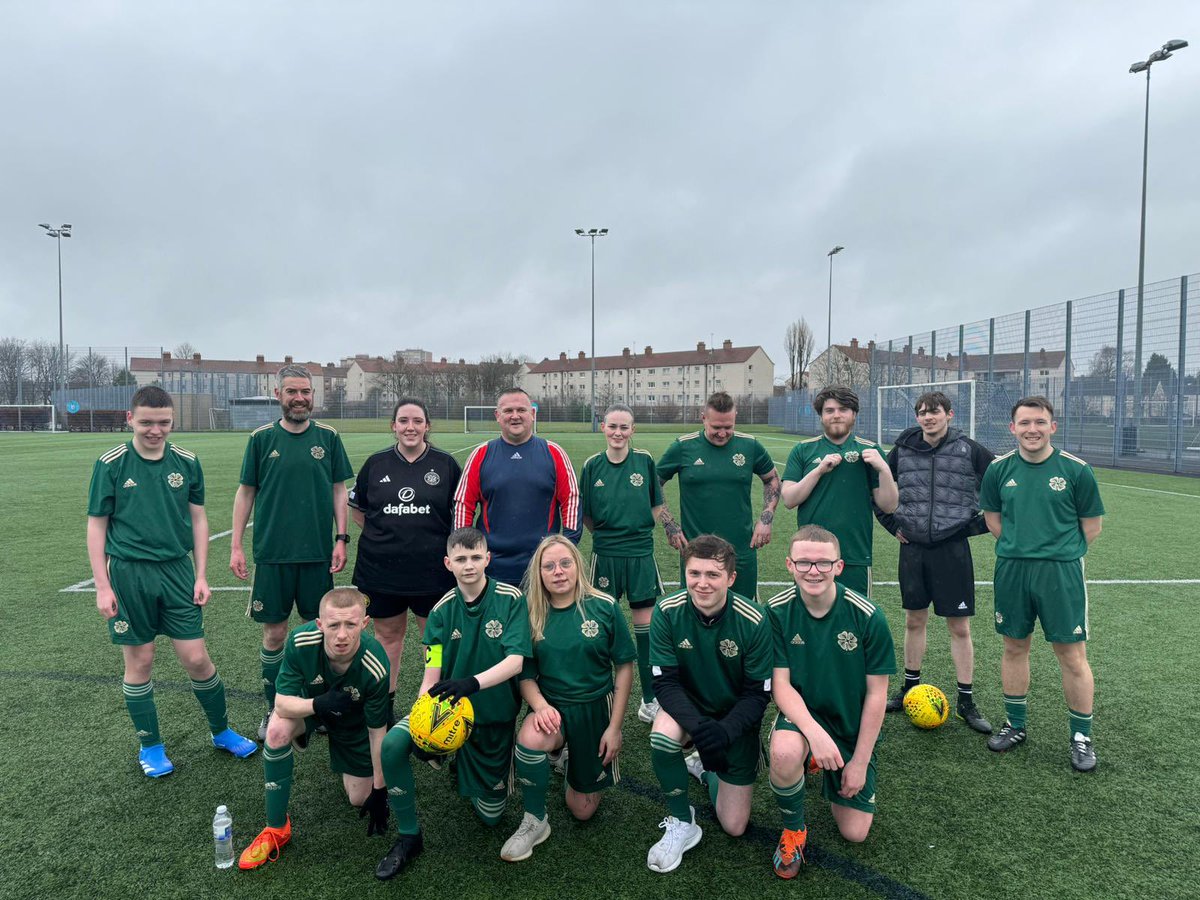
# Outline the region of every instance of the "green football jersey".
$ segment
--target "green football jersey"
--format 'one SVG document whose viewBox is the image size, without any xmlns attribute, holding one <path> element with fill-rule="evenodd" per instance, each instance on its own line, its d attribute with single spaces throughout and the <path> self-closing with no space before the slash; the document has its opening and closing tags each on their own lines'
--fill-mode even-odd
<svg viewBox="0 0 1200 900">
<path fill-rule="evenodd" d="M 337 430 L 314 420 L 301 434 L 290 433 L 278 420 L 252 431 L 243 459 L 240 483 L 256 489 L 253 523 L 253 548 L 255 563 L 300 563 L 328 561 L 332 554 L 334 516 L 332 490 L 334 482 L 346 482 L 354 473 Z"/>
<path fill-rule="evenodd" d="M 723 717 L 738 700 L 747 681 L 762 682 L 765 690 L 769 690 L 773 666 L 771 627 L 765 609 L 745 598 L 730 591 L 726 605 L 717 619 L 709 625 L 703 622 L 687 592 L 683 590 L 661 599 L 653 610 L 650 637 L 650 663 L 656 675 L 662 668 L 678 667 L 682 685 L 700 712 L 714 718 Z"/>
<path fill-rule="evenodd" d="M 879 485 L 878 471 L 860 460 L 862 451 L 869 448 L 878 449 L 875 443 L 852 434 L 840 445 L 834 444 L 823 435 L 799 442 L 789 454 L 783 477 L 784 481 L 798 482 L 821 462 L 822 458 L 832 453 L 841 454 L 843 461 L 836 468 L 822 476 L 807 499 L 797 507 L 797 527 L 809 524 L 820 525 L 833 533 L 839 540 L 842 559 L 849 565 L 869 566 L 872 562 L 873 522 L 872 493 Z"/>
<path fill-rule="evenodd" d="M 750 435 L 735 432 L 726 445 L 718 447 L 708 441 L 703 431 L 680 436 L 668 446 L 657 466 L 659 476 L 664 482 L 678 474 L 682 527 L 686 538 L 690 540 L 702 534 L 716 534 L 730 542 L 740 556 L 749 553 L 754 521 L 751 499 L 751 486 L 755 475 L 765 476 L 774 470 L 774 463 L 765 447 Z"/>
<path fill-rule="evenodd" d="M 986 512 L 1000 512 L 1002 528 L 995 555 L 1003 557 L 1071 561 L 1082 558 L 1087 553 L 1087 544 L 1078 519 L 1104 516 L 1104 508 L 1092 468 L 1083 460 L 1057 448 L 1053 448 L 1051 455 L 1041 463 L 1029 463 L 1015 450 L 996 457 L 985 473 L 980 490 L 980 507 Z"/>
<path fill-rule="evenodd" d="M 336 723 L 328 726 L 332 732 L 358 732 L 365 728 L 381 728 L 387 725 L 389 705 L 389 663 L 387 655 L 376 639 L 366 632 L 362 634 L 359 648 L 344 674 L 334 671 L 324 649 L 324 636 L 314 621 L 291 630 L 285 645 L 284 656 L 276 682 L 278 694 L 312 700 L 330 690 L 343 690 L 350 694 L 352 702 L 350 709 L 342 715 Z"/>
<path fill-rule="evenodd" d="M 790 683 L 800 694 L 812 716 L 832 737 L 846 759 L 852 754 L 858 737 L 869 675 L 890 675 L 896 672 L 894 645 L 888 624 L 881 609 L 855 592 L 836 583 L 837 596 L 826 616 L 817 619 L 809 611 L 794 585 L 767 601 L 774 634 L 774 667 L 790 669 Z"/>
<path fill-rule="evenodd" d="M 584 598 L 582 615 L 575 604 L 563 609 L 549 608 L 542 640 L 533 643 L 532 656 L 525 659 L 521 679 L 537 679 L 539 689 L 551 704 L 579 704 L 602 698 L 614 690 L 613 667 L 634 661 L 637 655 L 625 618 L 614 600 L 606 595 L 595 595 Z"/>
<path fill-rule="evenodd" d="M 131 561 L 165 561 L 178 559 L 193 551 L 193 531 L 189 504 L 204 505 L 204 479 L 200 463 L 195 454 L 167 441 L 162 459 L 148 461 L 136 452 L 131 440 L 106 452 L 94 464 L 89 491 L 88 516 L 109 517 L 105 550 L 108 556 Z"/>
<path fill-rule="evenodd" d="M 527 603 L 522 592 L 513 586 L 489 578 L 483 593 L 475 603 L 467 604 L 457 586 L 449 592 L 434 606 L 427 620 L 423 640 L 427 646 L 442 646 L 441 678 L 445 679 L 475 676 L 492 667 L 511 655 L 531 656 L 531 644 Z M 514 723 L 521 706 L 517 677 L 472 695 L 476 723 L 481 725 Z"/>
<path fill-rule="evenodd" d="M 620 464 L 611 463 L 604 451 L 593 456 L 584 463 L 579 480 L 583 516 L 593 522 L 593 552 L 604 556 L 639 557 L 653 555 L 655 520 L 650 510 L 664 503 L 655 460 L 646 450 L 632 449 Z"/>
</svg>

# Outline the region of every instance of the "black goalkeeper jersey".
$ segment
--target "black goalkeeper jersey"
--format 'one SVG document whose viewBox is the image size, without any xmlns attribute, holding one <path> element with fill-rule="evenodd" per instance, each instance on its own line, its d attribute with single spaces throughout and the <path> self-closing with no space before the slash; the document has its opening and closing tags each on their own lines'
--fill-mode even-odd
<svg viewBox="0 0 1200 900">
<path fill-rule="evenodd" d="M 445 542 L 453 527 L 454 494 L 461 472 L 460 464 L 449 454 L 430 445 L 415 462 L 409 463 L 394 445 L 369 457 L 360 470 L 349 496 L 349 505 L 363 513 L 365 520 L 354 571 L 354 582 L 357 587 L 405 596 L 440 594 L 454 587 L 453 575 L 444 567 Z"/>
</svg>

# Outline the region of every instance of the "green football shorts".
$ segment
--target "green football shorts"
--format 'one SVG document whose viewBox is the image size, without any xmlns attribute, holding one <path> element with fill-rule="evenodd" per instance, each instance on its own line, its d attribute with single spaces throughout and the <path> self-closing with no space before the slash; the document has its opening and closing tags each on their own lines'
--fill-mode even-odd
<svg viewBox="0 0 1200 900">
<path fill-rule="evenodd" d="M 651 608 L 659 596 L 665 592 L 657 565 L 653 555 L 641 557 L 615 557 L 593 554 L 591 563 L 590 580 L 595 587 L 618 600 L 623 596 L 627 598 L 631 608 Z"/>
<path fill-rule="evenodd" d="M 572 748 L 567 758 L 566 781 L 577 793 L 592 793 L 616 784 L 620 778 L 617 757 L 608 765 L 603 765 L 598 754 L 601 739 L 611 720 L 613 697 L 611 692 L 605 696 L 589 702 L 570 704 L 557 704 L 551 697 L 546 698 L 559 712 L 562 718 L 561 730 L 568 745 Z"/>
<path fill-rule="evenodd" d="M 1023 639 L 1032 634 L 1035 620 L 1040 620 L 1046 641 L 1054 643 L 1069 643 L 1087 641 L 1089 636 L 1088 603 L 1083 559 L 1064 561 L 997 557 L 994 578 L 996 632 L 1015 639 Z"/>
<path fill-rule="evenodd" d="M 194 603 L 195 572 L 190 557 L 185 556 L 171 561 L 137 561 L 109 558 L 108 571 L 111 584 L 117 599 L 117 614 L 107 622 L 112 643 L 120 645 L 142 645 L 153 642 L 156 636 L 161 634 L 177 640 L 203 639 L 202 608 Z"/>
<path fill-rule="evenodd" d="M 506 799 L 510 791 L 513 775 L 513 752 L 515 741 L 514 728 L 515 722 L 474 726 L 468 741 L 456 752 L 458 789 L 459 796 L 492 801 L 498 801 Z"/>
<path fill-rule="evenodd" d="M 836 581 L 845 587 L 854 591 L 864 598 L 871 599 L 872 566 L 846 564 L 841 575 L 837 577 Z"/>
<path fill-rule="evenodd" d="M 841 788 L 841 770 L 819 770 L 822 780 L 822 797 L 829 803 L 874 814 L 876 810 L 876 784 L 877 778 L 876 757 L 873 751 L 868 763 L 864 785 L 854 797 L 844 798 L 838 793 Z M 789 719 L 779 712 L 772 727 L 772 735 L 776 731 L 788 731 L 800 733 L 799 728 Z M 807 778 L 812 778 L 813 767 L 810 755 L 806 762 Z M 843 759 L 847 759 L 847 752 L 843 749 Z"/>
<path fill-rule="evenodd" d="M 287 622 L 294 605 L 304 621 L 311 621 L 317 617 L 321 598 L 333 587 L 333 578 L 327 562 L 256 564 L 247 611 L 247 615 L 257 622 L 264 623 Z"/>
</svg>

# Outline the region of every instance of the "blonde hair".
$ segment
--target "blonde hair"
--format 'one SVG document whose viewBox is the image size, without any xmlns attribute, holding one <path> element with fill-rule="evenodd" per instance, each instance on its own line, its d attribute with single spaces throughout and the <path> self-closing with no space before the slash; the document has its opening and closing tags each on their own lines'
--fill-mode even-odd
<svg viewBox="0 0 1200 900">
<path fill-rule="evenodd" d="M 541 566 L 545 552 L 549 547 L 557 545 L 567 547 L 577 574 L 577 580 L 573 601 L 582 619 L 586 618 L 584 599 L 596 593 L 584 569 L 583 558 L 575 544 L 561 534 L 553 534 L 544 538 L 536 548 L 525 575 L 524 584 L 529 610 L 531 637 L 533 642 L 542 641 L 550 607 L 550 594 L 545 588 L 541 575 Z"/>
<path fill-rule="evenodd" d="M 351 587 L 336 587 L 324 594 L 320 601 L 319 610 L 332 609 L 348 609 L 359 606 L 366 610 L 370 602 L 367 596 L 355 588 Z"/>
</svg>

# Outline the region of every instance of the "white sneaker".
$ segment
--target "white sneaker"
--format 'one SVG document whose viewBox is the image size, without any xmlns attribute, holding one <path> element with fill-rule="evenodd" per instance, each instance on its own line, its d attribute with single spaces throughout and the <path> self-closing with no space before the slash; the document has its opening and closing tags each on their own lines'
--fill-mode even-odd
<svg viewBox="0 0 1200 900">
<path fill-rule="evenodd" d="M 671 872 L 679 866 L 682 860 L 683 853 L 697 845 L 702 838 L 702 829 L 694 822 L 694 808 L 690 808 L 691 822 L 683 822 L 672 816 L 667 816 L 658 827 L 665 829 L 665 835 L 648 851 L 647 864 L 652 871 L 662 873 Z"/>
<path fill-rule="evenodd" d="M 703 784 L 703 780 L 702 776 L 705 770 L 698 750 L 693 750 L 685 759 L 685 764 L 690 775 L 691 775 Z"/>
<path fill-rule="evenodd" d="M 660 704 L 656 699 L 649 702 L 641 702 L 637 715 L 638 719 L 642 722 L 648 724 L 652 724 L 660 710 Z"/>
<path fill-rule="evenodd" d="M 565 744 L 558 753 L 548 753 L 548 757 L 554 771 L 559 775 L 565 777 L 567 769 L 569 753 L 569 747 Z"/>
<path fill-rule="evenodd" d="M 551 834 L 548 818 L 538 819 L 530 813 L 525 812 L 521 823 L 516 832 L 505 842 L 500 853 L 501 859 L 510 862 L 522 861 L 532 856 L 534 848 L 544 842 Z"/>
</svg>

